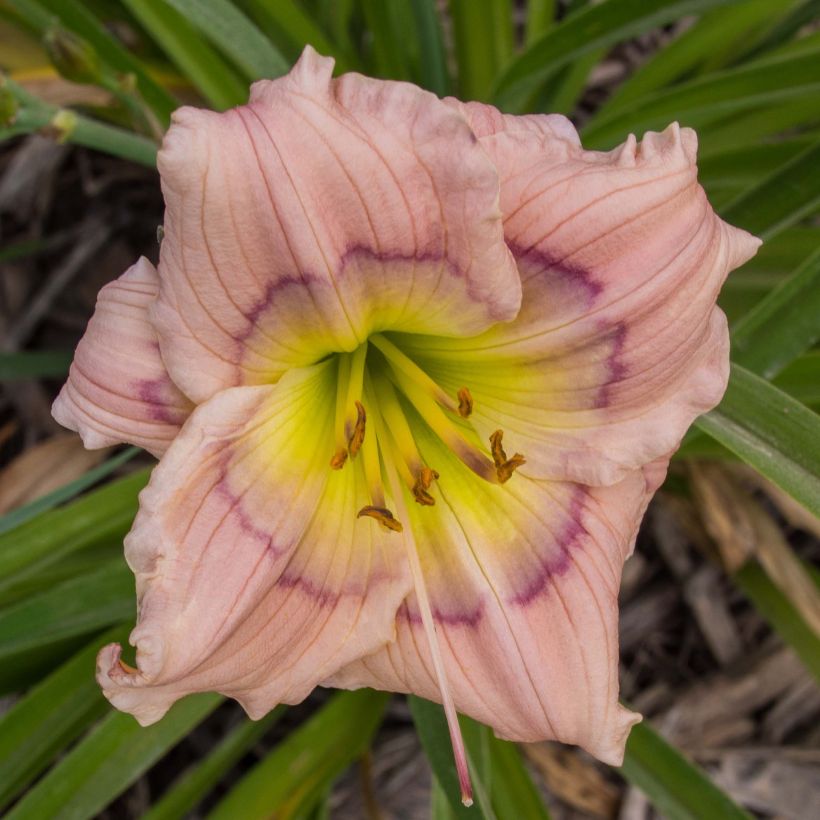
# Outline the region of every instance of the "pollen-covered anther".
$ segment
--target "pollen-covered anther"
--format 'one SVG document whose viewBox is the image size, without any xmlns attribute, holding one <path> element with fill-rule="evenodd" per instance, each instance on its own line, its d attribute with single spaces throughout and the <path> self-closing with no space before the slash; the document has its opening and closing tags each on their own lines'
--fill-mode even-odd
<svg viewBox="0 0 820 820">
<path fill-rule="evenodd" d="M 121 659 L 117 659 L 117 663 L 121 669 L 129 675 L 138 674 L 138 669 L 128 664 Z"/>
<path fill-rule="evenodd" d="M 378 521 L 383 527 L 396 532 L 403 532 L 403 527 L 400 521 L 395 518 L 390 510 L 384 507 L 368 506 L 364 506 L 357 514 L 357 518 L 366 517 L 371 517 Z"/>
<path fill-rule="evenodd" d="M 338 448 L 336 451 L 330 461 L 331 468 L 335 470 L 339 470 L 343 468 L 347 460 L 348 456 L 347 448 Z"/>
<path fill-rule="evenodd" d="M 515 470 L 526 462 L 525 458 L 521 453 L 516 453 L 510 458 L 508 458 L 502 444 L 503 436 L 503 430 L 497 430 L 490 436 L 491 450 L 496 470 L 497 477 L 500 483 L 504 483 L 509 480 Z"/>
<path fill-rule="evenodd" d="M 457 395 L 459 401 L 458 410 L 459 415 L 464 418 L 468 418 L 473 413 L 473 398 L 468 388 L 463 387 L 458 390 Z"/>
<path fill-rule="evenodd" d="M 416 502 L 424 506 L 431 506 L 435 505 L 435 499 L 428 491 L 433 481 L 439 479 L 439 473 L 431 468 L 424 466 L 417 472 L 415 482 L 412 491 Z"/>
<path fill-rule="evenodd" d="M 355 458 L 361 448 L 363 442 L 365 437 L 366 427 L 366 412 L 364 407 L 361 402 L 357 401 L 355 403 L 357 414 L 357 418 L 348 442 L 348 451 L 351 458 Z"/>
</svg>

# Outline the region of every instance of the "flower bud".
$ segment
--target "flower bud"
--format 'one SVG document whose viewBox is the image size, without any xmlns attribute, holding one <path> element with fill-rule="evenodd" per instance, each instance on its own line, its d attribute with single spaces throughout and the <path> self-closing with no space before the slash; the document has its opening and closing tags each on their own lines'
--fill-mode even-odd
<svg viewBox="0 0 820 820">
<path fill-rule="evenodd" d="M 69 31 L 59 28 L 51 28 L 44 37 L 44 44 L 51 61 L 61 76 L 73 82 L 91 84 L 100 82 L 102 77 L 99 59 L 94 49 L 83 39 Z"/>
</svg>

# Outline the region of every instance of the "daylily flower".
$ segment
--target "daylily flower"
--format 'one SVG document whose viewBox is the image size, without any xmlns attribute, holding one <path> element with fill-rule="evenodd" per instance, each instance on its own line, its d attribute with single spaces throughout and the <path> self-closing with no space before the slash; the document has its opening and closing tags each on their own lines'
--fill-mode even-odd
<svg viewBox="0 0 820 820">
<path fill-rule="evenodd" d="M 53 414 L 93 448 L 127 440 L 160 456 L 125 548 L 138 585 L 137 668 L 123 664 L 117 644 L 100 651 L 97 676 L 109 701 L 149 725 L 186 693 L 213 689 L 235 698 L 256 719 L 280 702 L 299 703 L 318 684 L 411 692 L 444 703 L 466 794 L 469 789 L 455 710 L 484 721 L 501 736 L 525 742 L 557 737 L 618 765 L 630 726 L 640 718 L 618 703 L 617 597 L 620 575 L 647 504 L 691 420 L 720 401 L 728 377 L 726 318 L 714 303 L 725 275 L 754 254 L 759 241 L 717 219 L 696 179 L 694 133 L 675 125 L 606 153 L 584 151 L 570 122 L 561 116 L 508 117 L 487 106 L 440 99 L 412 85 L 349 75 L 331 79 L 333 62 L 308 49 L 287 77 L 254 84 L 248 105 L 219 114 L 186 107 L 176 113 L 158 159 L 167 211 L 158 270 L 144 258 L 104 290 Z"/>
</svg>

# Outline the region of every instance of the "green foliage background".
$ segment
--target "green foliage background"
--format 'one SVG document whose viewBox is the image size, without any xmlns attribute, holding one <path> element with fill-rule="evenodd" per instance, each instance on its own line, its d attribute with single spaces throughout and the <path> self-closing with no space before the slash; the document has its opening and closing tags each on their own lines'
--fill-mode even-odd
<svg viewBox="0 0 820 820">
<path fill-rule="evenodd" d="M 581 135 L 587 148 L 610 148 L 627 136 L 677 120 L 700 131 L 700 178 L 723 218 L 766 239 L 760 255 L 730 277 L 720 300 L 733 326 L 733 364 L 730 388 L 722 404 L 695 424 L 679 457 L 715 456 L 743 461 L 820 516 L 820 388 L 820 224 L 820 3 L 815 0 L 605 0 L 601 2 L 537 0 L 203 0 L 0 0 L 0 20 L 34 49 L 45 47 L 60 74 L 107 90 L 115 102 L 102 110 L 64 111 L 34 97 L 7 75 L 0 86 L 0 139 L 48 128 L 56 137 L 151 166 L 178 93 L 196 94 L 216 110 L 245 102 L 249 81 L 285 73 L 306 42 L 336 58 L 339 69 L 416 82 L 438 93 L 493 102 L 509 112 L 551 111 L 573 114 L 595 67 L 618 43 L 686 18 L 692 22 L 642 62 L 584 122 Z M 93 817 L 217 708 L 218 695 L 194 696 L 179 703 L 161 723 L 146 729 L 106 706 L 90 673 L 97 647 L 110 640 L 125 640 L 133 613 L 133 582 L 121 556 L 121 543 L 136 510 L 136 494 L 148 478 L 143 471 L 88 491 L 134 452 L 129 449 L 87 476 L 31 505 L 0 518 L 0 692 L 23 694 L 0 721 L 0 808 L 12 805 L 8 818 Z M 385 696 L 363 691 L 337 694 L 240 780 L 213 812 L 213 817 L 322 817 L 334 777 L 365 752 L 384 712 Z M 548 814 L 513 745 L 496 739 L 483 727 L 464 721 L 478 803 L 469 813 L 459 803 L 441 709 L 413 699 L 412 712 L 438 781 L 431 811 L 435 817 L 547 818 Z M 648 793 L 658 810 L 673 818 L 727 818 L 748 816 L 645 724 L 633 730 L 622 774 Z M 261 722 L 240 725 L 175 782 L 148 814 L 151 819 L 184 817 L 280 716 L 278 710 Z M 736 583 L 819 678 L 818 639 L 785 593 L 752 561 L 735 574 Z M 65 351 L 0 354 L 0 377 L 6 381 L 62 374 L 68 365 Z M 130 51 L 111 32 L 112 21 L 124 21 L 139 35 Z"/>
</svg>

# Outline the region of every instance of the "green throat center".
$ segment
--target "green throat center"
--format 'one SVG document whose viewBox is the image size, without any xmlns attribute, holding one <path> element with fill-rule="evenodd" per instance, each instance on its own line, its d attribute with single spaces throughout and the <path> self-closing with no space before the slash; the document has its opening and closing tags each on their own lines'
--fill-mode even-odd
<svg viewBox="0 0 820 820">
<path fill-rule="evenodd" d="M 519 452 L 508 458 L 502 445 L 503 431 L 496 430 L 485 444 L 469 420 L 473 410 L 473 399 L 468 387 L 461 387 L 453 397 L 443 389 L 420 367 L 384 335 L 376 334 L 352 353 L 337 353 L 337 382 L 334 435 L 335 449 L 330 461 L 330 468 L 340 471 L 350 461 L 361 458 L 371 503 L 360 510 L 358 515 L 372 517 L 388 530 L 401 531 L 402 525 L 387 507 L 384 489 L 386 470 L 394 470 L 420 506 L 433 506 L 436 502 L 432 491 L 434 482 L 443 478 L 434 466 L 426 463 L 420 454 L 412 429 L 422 423 L 480 478 L 494 484 L 505 483 L 526 460 Z"/>
</svg>

